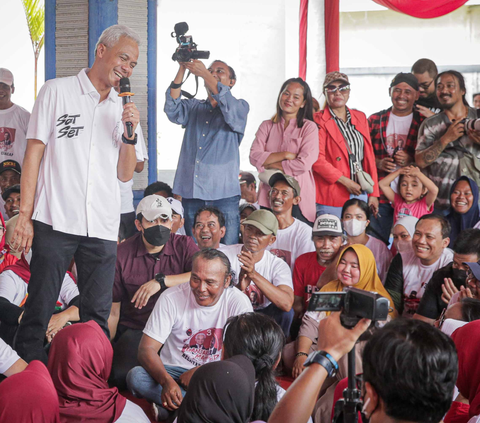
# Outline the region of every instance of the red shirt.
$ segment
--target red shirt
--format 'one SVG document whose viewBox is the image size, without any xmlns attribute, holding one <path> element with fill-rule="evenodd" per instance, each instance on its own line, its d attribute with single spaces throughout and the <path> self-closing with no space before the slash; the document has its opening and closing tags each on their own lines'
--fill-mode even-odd
<svg viewBox="0 0 480 423">
<path fill-rule="evenodd" d="M 293 274 L 294 295 L 304 297 L 304 309 L 307 309 L 308 302 L 313 292 L 318 291 L 316 285 L 321 274 L 324 272 L 325 268 L 318 263 L 317 258 L 317 252 L 312 252 L 306 253 L 298 257 L 295 263 Z"/>
<path fill-rule="evenodd" d="M 148 319 L 160 294 L 156 294 L 150 298 L 146 306 L 137 310 L 131 300 L 140 286 L 153 279 L 156 273 L 162 273 L 166 275 L 176 275 L 192 271 L 192 257 L 199 249 L 191 237 L 187 236 L 172 234 L 157 259 L 148 253 L 143 242 L 141 233 L 138 233 L 118 246 L 115 277 L 113 289 L 113 302 L 121 302 L 121 311 L 119 323 L 133 329 L 143 330 Z"/>
</svg>

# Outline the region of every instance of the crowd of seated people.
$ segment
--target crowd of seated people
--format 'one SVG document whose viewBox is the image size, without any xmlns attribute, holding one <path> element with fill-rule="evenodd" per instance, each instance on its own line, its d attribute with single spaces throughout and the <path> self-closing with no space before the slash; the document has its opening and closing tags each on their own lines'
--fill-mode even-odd
<svg viewBox="0 0 480 423">
<path fill-rule="evenodd" d="M 131 176 L 142 169 L 147 156 L 143 138 L 139 136 L 128 160 L 121 152 L 119 161 L 129 162 L 128 178 L 119 176 L 118 234 L 115 259 L 109 255 L 112 284 L 100 314 L 91 309 L 97 298 L 86 290 L 84 281 L 103 279 L 78 251 L 65 259 L 62 244 L 36 242 L 38 224 L 31 244 L 18 242 L 26 208 L 33 208 L 34 186 L 32 148 L 16 151 L 14 159 L 0 161 L 0 371 L 0 422 L 146 422 L 152 420 L 171 422 L 328 422 L 349 372 L 347 354 L 356 343 L 355 368 L 362 378 L 363 415 L 373 422 L 480 421 L 479 374 L 475 360 L 480 342 L 480 164 L 480 131 L 466 130 L 462 119 L 476 119 L 477 111 L 468 105 L 463 75 L 453 70 L 440 73 L 430 59 L 419 59 L 409 72 L 396 74 L 388 87 L 392 106 L 370 116 L 347 106 L 351 89 L 348 75 L 337 71 L 327 74 L 323 83 L 324 107 L 314 99 L 307 81 L 293 77 L 282 83 L 272 118 L 263 121 L 251 143 L 249 159 L 259 175 L 239 170 L 239 146 L 243 139 L 250 105 L 234 96 L 237 75 L 231 66 L 217 59 L 207 68 L 200 60 L 182 63 L 166 94 L 165 111 L 170 121 L 186 128 L 173 188 L 159 180 L 147 186 L 137 206 L 133 205 Z M 339 312 L 309 311 L 310 300 L 316 292 L 344 293 L 352 288 L 378 293 L 389 302 L 388 318 L 379 325 L 363 319 L 352 329 L 343 328 Z M 182 99 L 180 88 L 186 70 L 203 79 L 209 97 L 204 101 Z M 58 293 L 37 275 L 42 255 L 62 259 Z M 107 53 L 136 40 L 128 31 L 116 38 L 102 38 L 94 66 L 113 60 Z M 19 112 L 10 99 L 14 91 L 13 74 L 0 68 L 0 89 L 9 94 L 0 98 L 0 111 Z M 43 325 L 35 325 L 35 338 L 41 351 L 33 351 L 25 340 L 35 324 L 32 310 L 42 310 Z M 41 135 L 39 103 L 31 126 Z M 129 105 L 121 118 L 137 120 L 137 111 Z M 277 376 L 294 383 L 285 391 L 278 382 Z M 48 311 L 37 302 L 48 295 Z M 0 129 L 11 124 L 0 114 Z M 47 160 L 41 169 L 56 164 Z"/>
</svg>

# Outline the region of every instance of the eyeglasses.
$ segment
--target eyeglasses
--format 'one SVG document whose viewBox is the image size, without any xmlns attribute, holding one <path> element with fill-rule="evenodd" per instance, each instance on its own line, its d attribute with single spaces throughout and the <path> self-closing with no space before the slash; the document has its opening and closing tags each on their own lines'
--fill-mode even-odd
<svg viewBox="0 0 480 423">
<path fill-rule="evenodd" d="M 325 92 L 330 93 L 334 93 L 338 91 L 342 93 L 350 90 L 350 85 L 338 86 L 334 86 L 328 85 L 330 86 L 325 87 Z"/>
<path fill-rule="evenodd" d="M 448 307 L 444 308 L 440 316 L 439 321 L 438 328 L 441 329 L 445 320 L 446 320 L 446 312 Z"/>
<path fill-rule="evenodd" d="M 434 80 L 433 79 L 428 83 L 424 82 L 426 83 L 419 84 L 419 88 L 421 88 L 421 89 L 426 91 L 431 85 L 432 84 Z"/>
</svg>

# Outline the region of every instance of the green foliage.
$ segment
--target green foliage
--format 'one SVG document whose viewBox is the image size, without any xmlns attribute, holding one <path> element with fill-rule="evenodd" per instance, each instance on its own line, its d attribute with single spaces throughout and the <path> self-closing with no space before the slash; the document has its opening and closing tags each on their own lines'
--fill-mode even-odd
<svg viewBox="0 0 480 423">
<path fill-rule="evenodd" d="M 42 0 L 21 0 L 23 5 L 28 26 L 33 49 L 35 62 L 35 79 L 34 94 L 36 99 L 37 89 L 37 64 L 40 53 L 44 43 L 44 34 L 45 12 L 44 5 Z"/>
</svg>

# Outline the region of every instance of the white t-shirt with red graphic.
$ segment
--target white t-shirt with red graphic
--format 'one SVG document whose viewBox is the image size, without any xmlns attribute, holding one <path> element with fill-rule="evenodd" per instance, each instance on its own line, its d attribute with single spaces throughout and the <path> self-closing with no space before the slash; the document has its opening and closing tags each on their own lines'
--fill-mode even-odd
<svg viewBox="0 0 480 423">
<path fill-rule="evenodd" d="M 0 162 L 7 160 L 15 160 L 21 165 L 22 165 L 26 149 L 27 141 L 26 135 L 30 118 L 30 114 L 27 110 L 15 104 L 11 107 L 4 110 L 0 110 Z"/>
<path fill-rule="evenodd" d="M 315 247 L 312 238 L 312 228 L 305 223 L 297 219 L 294 219 L 294 223 L 285 229 L 279 229 L 277 232 L 276 240 L 268 249 L 271 253 L 284 260 L 290 267 L 292 272 L 293 272 L 295 261 L 301 255 L 306 253 L 315 251 Z"/>
<path fill-rule="evenodd" d="M 160 296 L 148 320 L 143 332 L 148 336 L 163 344 L 160 355 L 164 365 L 183 367 L 189 369 L 211 362 L 220 360 L 223 346 L 223 327 L 229 317 L 253 311 L 252 306 L 247 297 L 235 287 L 225 288 L 219 300 L 214 306 L 208 307 L 198 305 L 193 294 L 189 282 L 169 289 Z"/>
<path fill-rule="evenodd" d="M 292 273 L 289 267 L 285 261 L 268 251 L 264 251 L 264 254 L 261 260 L 255 264 L 255 270 L 262 276 L 275 286 L 284 285 L 289 286 L 293 291 Z M 223 247 L 219 249 L 228 257 L 231 264 L 231 268 L 234 275 L 234 283 L 238 283 L 238 276 L 241 270 L 240 263 L 238 257 L 242 250 L 243 244 L 236 244 Z M 249 298 L 255 310 L 265 308 L 272 303 L 252 281 L 251 284 L 246 288 L 245 293 Z"/>
</svg>

